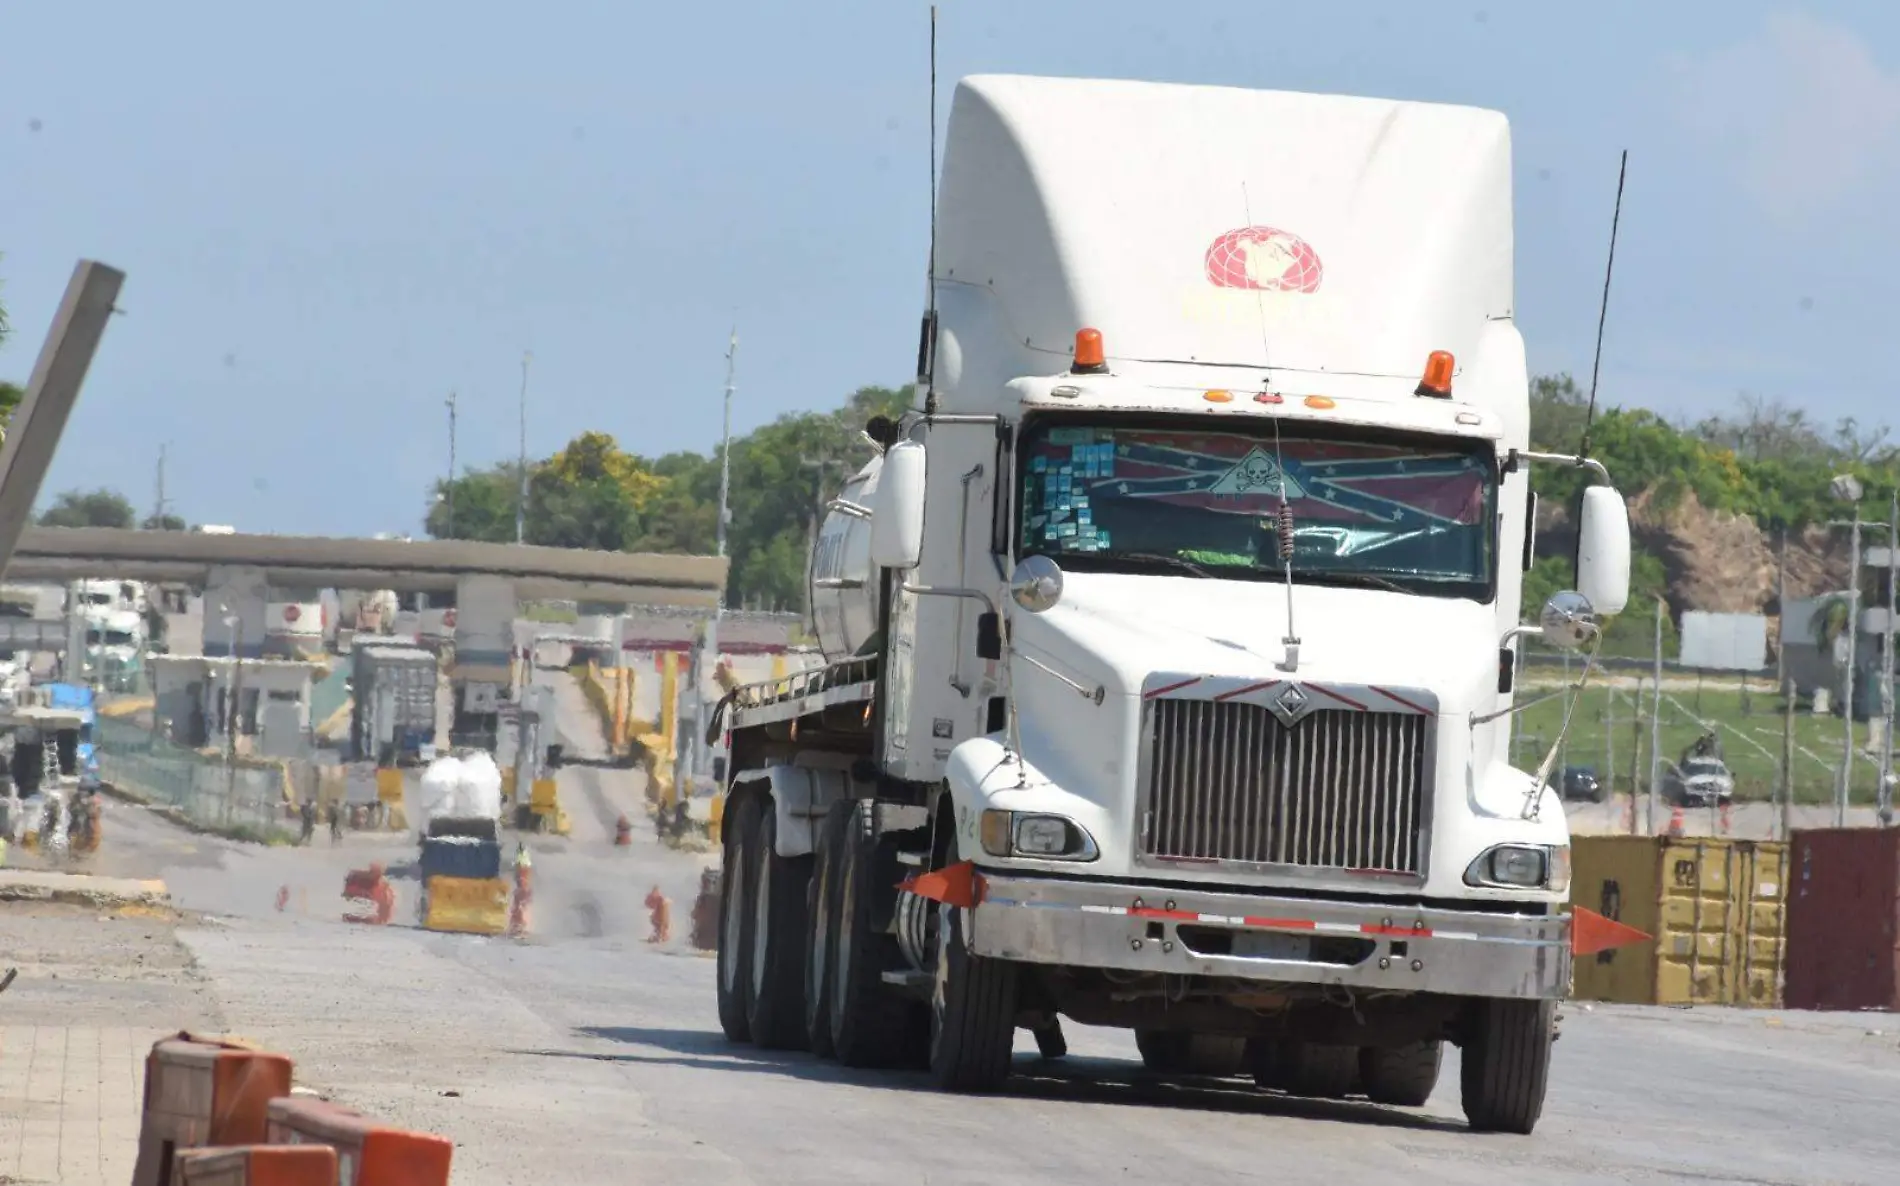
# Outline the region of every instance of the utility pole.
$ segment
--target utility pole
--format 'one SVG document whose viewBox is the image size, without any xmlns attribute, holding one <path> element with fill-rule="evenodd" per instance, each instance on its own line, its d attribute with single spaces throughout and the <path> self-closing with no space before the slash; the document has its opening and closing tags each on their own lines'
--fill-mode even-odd
<svg viewBox="0 0 1900 1186">
<path fill-rule="evenodd" d="M 1654 634 L 1654 694 L 1652 705 L 1650 748 L 1650 770 L 1646 817 L 1646 830 L 1649 835 L 1655 835 L 1659 805 L 1659 787 L 1662 763 L 1661 738 L 1661 703 L 1663 688 L 1663 626 L 1665 611 L 1663 600 L 1659 595 L 1656 602 Z"/>
<path fill-rule="evenodd" d="M 1888 527 L 1886 562 L 1886 619 L 1883 630 L 1882 685 L 1883 738 L 1880 759 L 1880 777 L 1877 792 L 1878 819 L 1881 827 L 1892 826 L 1893 733 L 1895 715 L 1894 679 L 1895 669 L 1896 576 L 1900 576 L 1900 566 L 1895 566 L 1900 552 L 1900 491 L 1890 492 L 1890 515 Z"/>
<path fill-rule="evenodd" d="M 167 502 L 165 480 L 165 472 L 168 444 L 160 443 L 156 469 L 155 492 L 155 503 L 152 524 L 155 529 L 161 528 L 166 512 Z"/>
<path fill-rule="evenodd" d="M 731 332 L 726 360 L 726 379 L 724 391 L 720 486 L 716 537 L 717 555 L 722 558 L 727 557 L 730 479 L 731 411 L 735 385 L 737 338 L 735 326 Z M 704 651 L 694 665 L 690 682 L 702 706 L 705 698 L 699 691 L 701 670 L 708 658 L 716 670 L 720 654 L 720 626 L 726 604 L 725 590 L 722 586 L 705 633 Z M 696 724 L 691 744 L 695 754 L 710 750 L 710 743 L 705 736 L 705 730 Z M 695 771 L 710 768 L 711 762 L 695 763 Z"/>
<path fill-rule="evenodd" d="M 841 463 L 823 454 L 816 457 L 801 457 L 800 464 L 802 468 L 816 471 L 813 509 L 808 523 L 807 560 L 804 596 L 805 600 L 804 615 L 808 628 L 813 626 L 814 607 L 811 589 L 811 566 L 814 560 L 818 528 L 824 514 L 826 477 L 829 467 Z"/>
<path fill-rule="evenodd" d="M 454 521 L 455 505 L 454 501 L 457 466 L 456 448 L 457 444 L 457 393 L 452 391 L 445 401 L 448 414 L 448 462 L 447 481 L 444 488 L 446 507 L 446 526 L 443 538 L 455 539 L 455 528 Z"/>
<path fill-rule="evenodd" d="M 519 404 L 518 473 L 518 485 L 515 524 L 515 541 L 518 545 L 525 542 L 525 514 L 527 505 L 529 485 L 526 464 L 526 412 L 529 372 L 532 355 L 530 351 L 524 351 L 521 365 L 522 377 Z"/>
<path fill-rule="evenodd" d="M 1856 502 L 1851 523 L 1850 547 L 1851 553 L 1844 694 L 1843 698 L 1844 746 L 1838 782 L 1835 827 L 1844 827 L 1850 798 L 1855 734 L 1855 666 L 1857 658 L 1857 636 L 1859 631 L 1861 526 L 1860 507 Z"/>
</svg>

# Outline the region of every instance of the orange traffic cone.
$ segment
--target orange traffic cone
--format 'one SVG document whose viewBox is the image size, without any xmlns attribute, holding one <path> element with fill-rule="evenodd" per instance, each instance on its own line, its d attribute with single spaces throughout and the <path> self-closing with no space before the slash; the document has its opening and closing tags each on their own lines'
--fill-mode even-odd
<svg viewBox="0 0 1900 1186">
<path fill-rule="evenodd" d="M 615 846 L 623 847 L 631 845 L 632 826 L 628 817 L 623 812 L 616 821 L 614 842 Z"/>
<path fill-rule="evenodd" d="M 1720 804 L 1719 825 L 1720 834 L 1726 836 L 1732 832 L 1732 804 L 1725 800 Z"/>
<path fill-rule="evenodd" d="M 1685 824 L 1684 813 L 1680 807 L 1676 807 L 1672 811 L 1671 817 L 1669 821 L 1666 834 L 1672 837 L 1682 837 L 1685 832 Z"/>
<path fill-rule="evenodd" d="M 283 885 L 277 893 L 275 903 L 277 912 L 283 912 L 286 908 L 288 904 L 290 893 L 288 885 Z"/>
<path fill-rule="evenodd" d="M 653 944 L 664 943 L 670 940 L 670 903 L 656 884 L 645 898 L 645 904 L 651 913 L 652 931 L 647 941 Z"/>
</svg>

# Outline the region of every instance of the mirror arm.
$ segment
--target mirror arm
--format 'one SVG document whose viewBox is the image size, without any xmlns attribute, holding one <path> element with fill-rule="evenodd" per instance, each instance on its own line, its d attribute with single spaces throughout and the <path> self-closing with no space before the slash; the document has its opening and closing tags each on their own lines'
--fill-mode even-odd
<svg viewBox="0 0 1900 1186">
<path fill-rule="evenodd" d="M 987 593 L 979 589 L 967 587 L 939 586 L 924 586 L 905 581 L 900 584 L 902 591 L 915 595 L 956 597 L 978 600 L 992 613 L 999 613 L 995 600 Z"/>
<path fill-rule="evenodd" d="M 1598 460 L 1577 455 L 1511 450 L 1514 456 L 1523 460 L 1559 463 L 1592 470 L 1605 486 L 1612 484 L 1605 466 Z"/>
</svg>

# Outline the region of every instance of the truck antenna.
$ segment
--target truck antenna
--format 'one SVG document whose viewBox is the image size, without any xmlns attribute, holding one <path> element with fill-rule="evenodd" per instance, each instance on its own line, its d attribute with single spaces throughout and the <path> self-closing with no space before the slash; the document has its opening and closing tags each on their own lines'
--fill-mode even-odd
<svg viewBox="0 0 1900 1186">
<path fill-rule="evenodd" d="M 1588 403 L 1578 451 L 1580 457 L 1588 457 L 1590 435 L 1596 404 L 1601 355 L 1613 269 L 1614 259 L 1627 166 L 1628 150 L 1622 150 L 1605 277 L 1602 293 Z"/>
<path fill-rule="evenodd" d="M 1298 671 L 1300 639 L 1294 626 L 1294 602 L 1292 561 L 1294 550 L 1294 519 L 1287 492 L 1287 478 L 1278 415 L 1271 418 L 1274 440 L 1275 465 L 1278 472 L 1280 501 L 1275 517 L 1275 537 L 1282 564 L 1287 610 L 1287 626 L 1283 644 L 1287 648 L 1279 669 L 1289 672 Z M 1256 287 L 1255 296 L 1263 347 L 1263 367 L 1270 351 L 1263 292 Z M 1247 186 L 1244 179 L 1241 184 L 1246 225 L 1250 228 L 1254 225 Z"/>
<path fill-rule="evenodd" d="M 938 398 L 934 387 L 937 313 L 936 302 L 937 190 L 937 5 L 931 4 L 929 11 L 929 254 L 927 292 L 927 309 L 922 333 L 920 379 L 925 387 L 925 412 L 927 416 L 936 414 Z"/>
</svg>

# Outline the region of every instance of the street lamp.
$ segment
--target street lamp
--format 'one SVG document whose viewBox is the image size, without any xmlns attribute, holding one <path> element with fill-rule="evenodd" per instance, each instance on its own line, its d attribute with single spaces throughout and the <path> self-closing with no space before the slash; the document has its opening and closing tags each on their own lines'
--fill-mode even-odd
<svg viewBox="0 0 1900 1186">
<path fill-rule="evenodd" d="M 1850 530 L 1850 579 L 1847 594 L 1848 615 L 1843 695 L 1843 754 L 1837 778 L 1835 826 L 1845 827 L 1850 798 L 1855 741 L 1854 700 L 1858 634 L 1860 629 L 1860 573 L 1862 561 L 1862 534 L 1864 530 L 1888 531 L 1889 618 L 1885 631 L 1887 655 L 1883 659 L 1883 672 L 1887 673 L 1883 699 L 1884 729 L 1887 735 L 1881 762 L 1881 780 L 1877 793 L 1882 806 L 1883 823 L 1890 815 L 1889 780 L 1891 770 L 1893 601 L 1893 552 L 1900 536 L 1890 516 L 1889 524 L 1867 523 L 1862 519 L 1860 504 L 1865 492 L 1861 481 L 1852 474 L 1839 474 L 1830 481 L 1829 492 L 1834 499 L 1852 504 L 1853 515 L 1849 521 L 1830 521 L 1829 526 L 1847 526 Z"/>
</svg>

